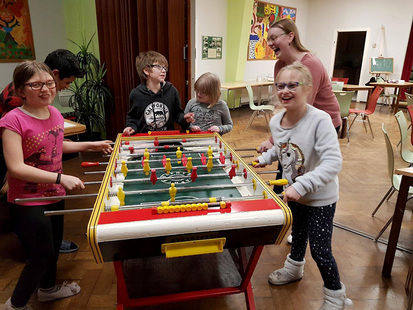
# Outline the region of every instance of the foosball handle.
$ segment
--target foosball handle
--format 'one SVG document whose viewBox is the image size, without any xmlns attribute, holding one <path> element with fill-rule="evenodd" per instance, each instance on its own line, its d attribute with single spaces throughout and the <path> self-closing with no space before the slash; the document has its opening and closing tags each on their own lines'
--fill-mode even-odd
<svg viewBox="0 0 413 310">
<path fill-rule="evenodd" d="M 82 162 L 81 165 L 81 167 L 85 167 L 83 168 L 88 167 L 98 166 L 101 164 L 98 162 Z"/>
</svg>

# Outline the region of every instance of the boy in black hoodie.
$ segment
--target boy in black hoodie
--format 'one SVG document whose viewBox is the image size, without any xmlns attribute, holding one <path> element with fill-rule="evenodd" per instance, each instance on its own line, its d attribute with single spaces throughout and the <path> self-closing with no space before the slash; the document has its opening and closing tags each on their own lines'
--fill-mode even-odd
<svg viewBox="0 0 413 310">
<path fill-rule="evenodd" d="M 179 94 L 175 87 L 169 82 L 165 81 L 167 70 L 168 72 L 168 62 L 164 56 L 157 52 L 153 51 L 139 54 L 136 59 L 136 68 L 142 83 L 132 90 L 129 97 L 130 105 L 130 109 L 126 117 L 126 124 L 122 134 L 128 136 L 137 133 L 145 133 L 149 131 L 156 131 L 175 130 L 174 122 L 176 122 L 181 126 L 182 130 L 186 130 L 190 123 L 194 122 L 194 113 L 188 113 L 184 115 L 180 100 Z"/>
</svg>

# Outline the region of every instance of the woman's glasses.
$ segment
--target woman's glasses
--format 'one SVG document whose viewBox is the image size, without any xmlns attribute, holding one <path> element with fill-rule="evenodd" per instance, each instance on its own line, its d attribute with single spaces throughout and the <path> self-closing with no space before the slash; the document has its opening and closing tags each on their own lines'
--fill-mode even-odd
<svg viewBox="0 0 413 310">
<path fill-rule="evenodd" d="M 168 67 L 165 67 L 158 64 L 154 64 L 150 65 L 150 67 L 154 67 L 160 70 L 160 71 L 165 70 L 165 72 L 168 72 Z"/>
<path fill-rule="evenodd" d="M 280 83 L 276 82 L 275 85 L 277 91 L 283 91 L 286 86 L 288 90 L 292 91 L 296 91 L 299 85 L 304 85 L 304 83 L 298 82 Z"/>
<path fill-rule="evenodd" d="M 27 83 L 23 85 L 27 86 L 25 85 L 30 86 L 31 89 L 35 91 L 41 90 L 42 89 L 44 85 L 49 89 L 52 89 L 56 87 L 56 82 L 53 80 L 49 80 L 51 81 L 41 82 L 37 82 Z"/>
</svg>

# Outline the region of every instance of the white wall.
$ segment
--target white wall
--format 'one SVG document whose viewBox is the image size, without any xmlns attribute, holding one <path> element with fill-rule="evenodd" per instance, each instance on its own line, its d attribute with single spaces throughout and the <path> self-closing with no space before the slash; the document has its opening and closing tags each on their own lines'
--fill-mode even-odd
<svg viewBox="0 0 413 310">
<path fill-rule="evenodd" d="M 336 30 L 343 30 L 348 31 L 360 29 L 368 29 L 368 34 L 366 41 L 366 56 L 363 63 L 360 79 L 360 84 L 363 85 L 370 79 L 369 68 L 369 58 L 380 56 L 381 32 L 381 27 L 384 26 L 385 30 L 383 41 L 383 57 L 394 57 L 394 74 L 388 78 L 400 79 L 403 67 L 412 20 L 413 6 L 413 1 L 399 0 L 388 1 L 386 0 L 376 0 L 373 2 L 369 0 L 351 0 L 341 1 L 311 0 L 311 4 L 308 8 L 308 18 L 306 35 L 303 40 L 304 45 L 318 56 L 328 71 L 330 76 L 332 75 L 332 69 L 333 38 Z M 366 95 L 361 92 L 358 100 L 364 100 Z"/>
<path fill-rule="evenodd" d="M 227 10 L 227 1 L 219 0 L 195 0 L 195 43 L 196 47 L 195 64 L 195 80 L 201 75 L 206 72 L 212 72 L 217 74 L 223 83 L 225 80 L 225 70 L 226 54 Z M 223 38 L 222 59 L 210 59 L 202 60 L 202 36 L 215 36 Z"/>
<path fill-rule="evenodd" d="M 48 53 L 59 48 L 67 48 L 67 42 L 64 36 L 65 32 L 62 1 L 50 0 L 28 0 L 32 27 L 32 28 L 36 60 L 40 61 L 44 61 Z M 0 63 L 0 93 L 6 85 L 11 82 L 14 69 L 18 63 Z"/>
</svg>

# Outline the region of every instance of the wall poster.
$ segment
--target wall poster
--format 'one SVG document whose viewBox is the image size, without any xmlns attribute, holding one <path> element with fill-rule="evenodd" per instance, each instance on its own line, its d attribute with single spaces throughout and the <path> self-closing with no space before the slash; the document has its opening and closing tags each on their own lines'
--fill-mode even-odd
<svg viewBox="0 0 413 310">
<path fill-rule="evenodd" d="M 254 1 L 252 18 L 251 23 L 251 29 L 249 37 L 248 53 L 247 60 L 275 60 L 276 56 L 272 50 L 267 44 L 267 34 L 271 23 L 280 19 L 289 18 L 295 21 L 297 9 L 295 8 L 259 1 Z"/>
<path fill-rule="evenodd" d="M 203 44 L 202 49 L 202 59 L 222 59 L 222 37 L 206 36 L 202 36 L 202 40 Z"/>
<path fill-rule="evenodd" d="M 29 8 L 27 0 L 0 0 L 0 62 L 20 62 L 26 59 L 35 59 L 35 55 Z"/>
</svg>

